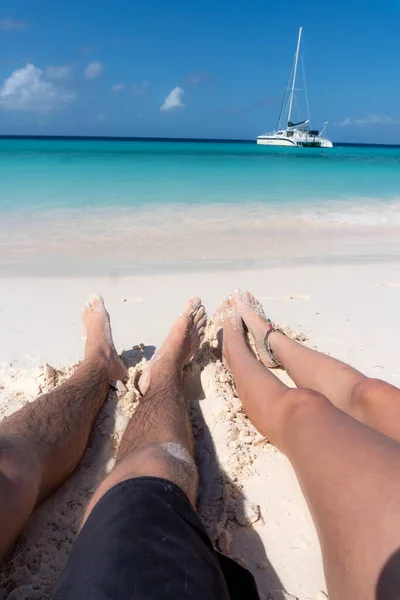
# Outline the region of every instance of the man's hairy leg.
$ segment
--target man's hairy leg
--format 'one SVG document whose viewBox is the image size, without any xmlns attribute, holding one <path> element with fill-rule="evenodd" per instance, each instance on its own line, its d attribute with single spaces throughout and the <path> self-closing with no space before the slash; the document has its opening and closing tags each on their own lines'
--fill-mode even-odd
<svg viewBox="0 0 400 600">
<path fill-rule="evenodd" d="M 206 314 L 199 298 L 192 298 L 187 303 L 183 312 L 175 322 L 168 336 L 149 364 L 139 383 L 143 398 L 135 414 L 129 423 L 121 441 L 115 467 L 96 492 L 88 508 L 85 519 L 103 495 L 112 487 L 122 481 L 141 476 L 153 476 L 167 479 L 178 485 L 187 495 L 194 505 L 196 497 L 198 477 L 194 459 L 194 442 L 191 421 L 182 390 L 183 368 L 198 349 L 204 334 L 206 322 Z"/>
<path fill-rule="evenodd" d="M 87 337 L 84 360 L 69 380 L 51 392 L 40 397 L 3 421 L 0 426 L 0 558 L 6 553 L 18 536 L 35 506 L 63 482 L 71 473 L 83 455 L 95 418 L 108 394 L 110 379 L 125 378 L 126 371 L 117 354 L 112 340 L 109 317 L 101 297 L 94 294 L 84 308 L 83 319 Z"/>
</svg>

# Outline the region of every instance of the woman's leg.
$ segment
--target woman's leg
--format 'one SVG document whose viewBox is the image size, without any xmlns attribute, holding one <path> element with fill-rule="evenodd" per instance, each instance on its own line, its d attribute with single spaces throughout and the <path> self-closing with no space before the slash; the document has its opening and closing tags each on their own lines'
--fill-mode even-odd
<svg viewBox="0 0 400 600">
<path fill-rule="evenodd" d="M 337 407 L 349 415 L 400 442 L 400 390 L 384 381 L 369 378 L 345 363 L 306 347 L 277 332 L 270 334 L 269 340 L 272 351 L 298 387 L 311 389 L 324 395 Z M 269 358 L 265 348 L 264 341 L 266 333 L 271 326 L 260 313 L 258 301 L 249 293 L 235 292 L 234 298 L 241 316 L 254 338 L 261 359 L 267 367 Z"/>
<path fill-rule="evenodd" d="M 227 300 L 217 314 L 217 322 L 223 330 L 223 353 L 234 377 L 239 396 L 249 417 L 260 432 L 267 437 L 288 456 L 298 476 L 316 525 L 322 549 L 328 589 L 331 600 L 380 600 L 397 597 L 400 583 L 390 579 L 385 569 L 389 560 L 400 546 L 400 445 L 376 431 L 360 423 L 339 410 L 321 394 L 310 390 L 288 388 L 257 360 L 248 349 L 243 333 L 241 317 L 235 300 Z M 377 595 L 378 584 L 382 590 L 386 584 L 387 595 Z M 399 570 L 396 564 L 389 574 L 398 577 Z"/>
</svg>

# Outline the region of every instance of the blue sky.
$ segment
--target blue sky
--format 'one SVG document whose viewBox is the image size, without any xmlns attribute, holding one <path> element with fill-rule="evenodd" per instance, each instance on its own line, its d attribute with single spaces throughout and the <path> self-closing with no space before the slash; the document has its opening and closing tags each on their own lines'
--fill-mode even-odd
<svg viewBox="0 0 400 600">
<path fill-rule="evenodd" d="M 329 118 L 328 136 L 337 141 L 400 143 L 400 82 L 398 64 L 400 53 L 400 1 L 288 0 L 202 0 L 70 0 L 66 2 L 45 0 L 2 0 L 0 7 L 0 134 L 35 134 L 239 138 L 250 139 L 274 128 L 291 66 L 299 25 L 304 27 L 303 50 L 313 126 L 319 127 Z"/>
</svg>

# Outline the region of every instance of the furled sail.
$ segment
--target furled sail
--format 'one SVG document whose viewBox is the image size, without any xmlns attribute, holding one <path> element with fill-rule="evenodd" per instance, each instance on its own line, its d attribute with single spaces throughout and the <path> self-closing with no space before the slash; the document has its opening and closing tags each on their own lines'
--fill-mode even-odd
<svg viewBox="0 0 400 600">
<path fill-rule="evenodd" d="M 294 123 L 290 121 L 288 123 L 288 127 L 296 127 L 305 124 L 309 122 L 308 120 L 306 120 L 296 123 Z"/>
</svg>

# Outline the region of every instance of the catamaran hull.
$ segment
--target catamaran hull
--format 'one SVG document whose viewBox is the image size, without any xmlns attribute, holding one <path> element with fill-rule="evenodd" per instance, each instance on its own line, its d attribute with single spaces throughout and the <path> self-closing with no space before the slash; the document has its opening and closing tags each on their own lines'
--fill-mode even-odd
<svg viewBox="0 0 400 600">
<path fill-rule="evenodd" d="M 320 147 L 323 148 L 333 148 L 333 144 L 330 140 L 324 139 L 322 139 L 321 142 Z"/>
<path fill-rule="evenodd" d="M 275 146 L 286 147 L 299 147 L 330 148 L 334 147 L 331 141 L 323 138 L 308 140 L 299 140 L 295 142 L 287 138 L 261 137 L 257 137 L 257 145 Z"/>
<path fill-rule="evenodd" d="M 259 145 L 276 146 L 296 147 L 295 143 L 288 139 L 282 139 L 270 138 L 258 137 L 257 140 L 257 144 Z"/>
</svg>

